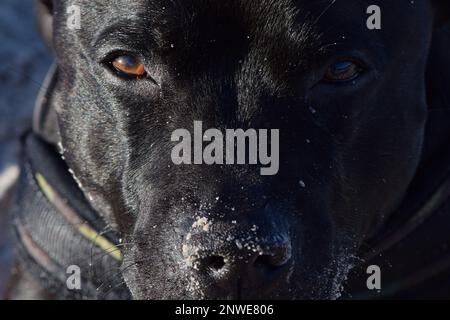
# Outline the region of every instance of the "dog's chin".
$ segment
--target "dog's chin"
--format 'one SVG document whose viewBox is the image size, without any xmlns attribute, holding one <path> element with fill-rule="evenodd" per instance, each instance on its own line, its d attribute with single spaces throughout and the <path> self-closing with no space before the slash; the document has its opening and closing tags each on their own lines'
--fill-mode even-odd
<svg viewBox="0 0 450 320">
<path fill-rule="evenodd" d="M 325 279 L 321 277 L 315 281 L 317 284 L 308 289 L 301 290 L 303 281 L 300 281 L 285 287 L 280 290 L 275 290 L 269 293 L 262 295 L 255 291 L 251 292 L 226 292 L 214 291 L 206 293 L 195 280 L 187 283 L 185 287 L 179 287 L 178 290 L 170 291 L 165 291 L 164 286 L 158 287 L 153 281 L 149 281 L 148 284 L 142 284 L 146 287 L 152 287 L 152 290 L 143 290 L 142 285 L 131 281 L 127 281 L 128 286 L 132 294 L 134 300 L 231 300 L 336 300 L 340 298 L 342 294 L 342 287 L 346 276 L 340 278 L 332 277 Z"/>
</svg>

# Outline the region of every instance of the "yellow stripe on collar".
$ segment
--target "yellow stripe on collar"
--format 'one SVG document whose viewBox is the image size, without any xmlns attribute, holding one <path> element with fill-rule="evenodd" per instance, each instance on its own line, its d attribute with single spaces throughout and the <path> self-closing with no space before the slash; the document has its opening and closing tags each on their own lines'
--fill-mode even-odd
<svg viewBox="0 0 450 320">
<path fill-rule="evenodd" d="M 55 198 L 55 193 L 52 187 L 51 187 L 43 176 L 42 174 L 38 173 L 37 172 L 35 176 L 39 186 L 43 192 L 44 194 L 52 204 Z"/>
<path fill-rule="evenodd" d="M 115 259 L 119 261 L 123 261 L 123 257 L 120 249 L 98 233 L 86 224 L 78 226 L 78 231 L 86 238 L 92 242 Z"/>
<path fill-rule="evenodd" d="M 86 221 L 82 220 L 76 213 L 59 195 L 47 181 L 42 174 L 36 172 L 35 178 L 40 188 L 46 197 L 59 211 L 70 223 L 81 234 L 87 239 L 92 242 L 116 260 L 121 261 L 123 260 L 123 256 L 121 250 L 115 245 L 88 225 Z"/>
</svg>

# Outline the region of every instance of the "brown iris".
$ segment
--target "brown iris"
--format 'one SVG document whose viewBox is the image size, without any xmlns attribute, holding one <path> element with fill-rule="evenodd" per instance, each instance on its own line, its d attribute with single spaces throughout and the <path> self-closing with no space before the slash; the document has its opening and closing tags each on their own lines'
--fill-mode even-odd
<svg viewBox="0 0 450 320">
<path fill-rule="evenodd" d="M 144 77 L 146 73 L 145 66 L 143 62 L 140 58 L 129 55 L 121 55 L 116 58 L 112 61 L 112 65 L 119 74 L 134 78 Z"/>
</svg>

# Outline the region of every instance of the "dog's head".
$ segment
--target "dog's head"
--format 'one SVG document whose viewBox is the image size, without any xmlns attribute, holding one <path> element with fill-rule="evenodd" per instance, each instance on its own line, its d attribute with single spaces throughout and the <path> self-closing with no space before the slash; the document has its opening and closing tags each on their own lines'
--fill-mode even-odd
<svg viewBox="0 0 450 320">
<path fill-rule="evenodd" d="M 378 11 L 368 11 L 368 1 L 260 0 L 188 0 L 178 1 L 156 0 L 65 0 L 45 3 L 53 14 L 53 47 L 57 55 L 59 71 L 56 105 L 61 143 L 66 161 L 92 203 L 124 236 L 124 275 L 134 298 L 335 298 L 361 243 L 373 234 L 400 203 L 415 173 L 420 159 L 427 113 L 425 71 L 436 14 L 438 1 L 376 0 L 381 12 L 381 29 L 368 27 L 367 20 Z M 279 169 L 276 175 L 262 176 L 258 165 L 175 165 L 172 160 L 172 132 L 183 127 L 193 133 L 193 121 L 202 121 L 204 129 L 279 129 Z M 76 22 L 78 9 L 81 17 L 79 30 Z"/>
</svg>

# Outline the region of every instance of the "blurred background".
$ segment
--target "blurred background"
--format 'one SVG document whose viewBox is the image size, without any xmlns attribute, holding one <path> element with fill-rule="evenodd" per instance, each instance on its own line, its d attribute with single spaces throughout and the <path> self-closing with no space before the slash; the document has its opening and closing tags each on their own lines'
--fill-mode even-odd
<svg viewBox="0 0 450 320">
<path fill-rule="evenodd" d="M 47 71 L 52 61 L 51 54 L 41 41 L 37 32 L 33 11 L 33 0 L 0 0 L 0 299 L 5 288 L 10 265 L 11 251 L 7 243 L 6 208 L 7 192 L 18 173 L 16 156 L 17 152 L 18 140 L 22 132 L 29 128 L 35 100 Z"/>
</svg>

